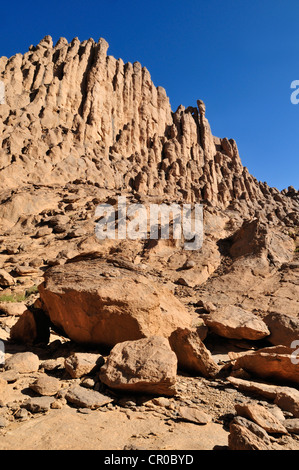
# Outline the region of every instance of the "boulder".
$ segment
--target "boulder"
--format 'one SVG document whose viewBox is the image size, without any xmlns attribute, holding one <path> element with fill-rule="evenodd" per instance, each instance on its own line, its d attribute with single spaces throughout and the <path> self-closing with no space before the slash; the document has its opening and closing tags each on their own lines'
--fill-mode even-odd
<svg viewBox="0 0 299 470">
<path fill-rule="evenodd" d="M 101 355 L 94 353 L 84 353 L 76 352 L 71 355 L 65 359 L 64 365 L 66 370 L 72 378 L 79 378 L 92 372 L 94 372 L 100 368 L 104 363 L 104 359 Z"/>
<path fill-rule="evenodd" d="M 299 391 L 296 389 L 291 387 L 279 386 L 271 384 L 258 382 L 254 381 L 246 380 L 230 376 L 227 380 L 234 386 L 238 389 L 246 391 L 252 392 L 258 395 L 274 401 L 275 404 L 285 411 L 291 412 L 293 416 L 299 418 Z"/>
<path fill-rule="evenodd" d="M 295 434 L 299 434 L 299 419 L 297 418 L 293 418 L 295 419 L 286 419 L 284 422 L 285 427 L 289 433 Z"/>
<path fill-rule="evenodd" d="M 234 370 L 241 368 L 254 375 L 261 378 L 281 382 L 287 382 L 299 384 L 299 371 L 298 364 L 293 360 L 292 355 L 293 351 L 289 348 L 282 346 L 272 346 L 274 347 L 265 348 L 243 355 L 237 358 L 233 367 Z"/>
<path fill-rule="evenodd" d="M 274 345 L 284 345 L 290 348 L 293 341 L 299 340 L 299 319 L 296 317 L 287 315 L 282 313 L 270 312 L 264 319 L 264 321 L 268 327 L 270 331 L 270 336 L 266 339 Z"/>
<path fill-rule="evenodd" d="M 15 281 L 13 277 L 3 269 L 0 269 L 0 286 L 3 287 L 9 287 L 14 285 L 15 283 Z"/>
<path fill-rule="evenodd" d="M 61 388 L 61 384 L 59 380 L 58 379 L 54 377 L 48 376 L 44 373 L 43 375 L 34 381 L 30 386 L 31 389 L 40 395 L 45 396 L 52 396 L 56 394 L 60 389 Z"/>
<path fill-rule="evenodd" d="M 187 310 L 175 296 L 167 289 L 143 275 L 135 268 L 128 265 L 116 265 L 98 258 L 69 263 L 62 266 L 55 266 L 46 271 L 44 283 L 39 286 L 40 297 L 44 308 L 54 325 L 63 330 L 68 337 L 76 342 L 88 344 L 112 347 L 118 343 L 129 340 L 135 340 L 145 337 L 156 335 L 167 337 L 178 327 L 186 328 L 191 326 L 191 319 Z"/>
<path fill-rule="evenodd" d="M 269 411 L 264 407 L 260 405 L 254 404 L 236 404 L 235 408 L 238 415 L 252 420 L 253 421 L 267 432 L 270 433 L 274 433 L 287 434 L 287 431 L 279 419 L 278 419 Z"/>
<path fill-rule="evenodd" d="M 15 281 L 13 277 L 4 269 L 0 269 L 0 286 L 3 287 L 8 287 L 13 286 L 15 285 Z"/>
<path fill-rule="evenodd" d="M 12 369 L 20 373 L 29 373 L 38 371 L 39 367 L 39 357 L 35 354 L 31 352 L 20 352 L 22 353 L 17 353 L 13 355 L 6 359 L 5 364 L 5 369 L 8 370 Z"/>
<path fill-rule="evenodd" d="M 228 437 L 228 446 L 229 450 L 269 450 L 269 446 L 266 445 L 263 439 L 243 425 L 237 424 L 233 421 L 230 425 L 230 433 Z"/>
<path fill-rule="evenodd" d="M 46 345 L 49 341 L 50 335 L 50 321 L 48 315 L 47 317 L 43 311 L 44 310 L 32 308 L 28 309 L 21 315 L 16 323 L 12 327 L 10 331 L 10 338 L 14 341 L 26 344 L 45 343 Z"/>
<path fill-rule="evenodd" d="M 79 385 L 75 385 L 68 390 L 65 396 L 66 400 L 71 403 L 78 407 L 84 408 L 95 409 L 110 403 L 114 400 L 113 399 L 96 391 L 85 388 Z"/>
<path fill-rule="evenodd" d="M 169 340 L 170 346 L 177 356 L 179 369 L 198 373 L 206 377 L 213 377 L 219 372 L 220 368 L 214 361 L 209 351 L 201 340 L 196 329 L 178 328 L 170 335 Z"/>
<path fill-rule="evenodd" d="M 159 336 L 152 336 L 134 341 L 127 341 L 116 345 L 112 350 L 106 362 L 100 371 L 100 380 L 111 388 L 123 391 L 140 392 L 148 394 L 172 396 L 176 393 L 175 387 L 177 367 L 177 359 L 175 353 L 171 350 L 168 340 Z"/>
<path fill-rule="evenodd" d="M 25 304 L 22 302 L 1 302 L 0 305 L 0 313 L 9 316 L 21 316 L 27 308 Z"/>
<path fill-rule="evenodd" d="M 263 320 L 250 312 L 239 307 L 233 306 L 225 306 L 227 307 L 220 308 L 209 314 L 204 320 L 206 324 L 210 329 L 213 332 L 220 336 L 232 339 L 239 339 L 258 340 L 268 336 L 270 332 Z"/>
</svg>

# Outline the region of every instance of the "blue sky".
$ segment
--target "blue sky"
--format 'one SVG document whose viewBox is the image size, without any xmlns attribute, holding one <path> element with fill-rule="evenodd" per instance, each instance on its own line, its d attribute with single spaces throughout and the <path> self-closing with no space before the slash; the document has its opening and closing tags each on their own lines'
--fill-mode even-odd
<svg viewBox="0 0 299 470">
<path fill-rule="evenodd" d="M 0 54 L 9 57 L 18 52 L 25 53 L 31 44 L 36 45 L 45 35 L 50 34 L 55 43 L 61 35 L 70 41 L 76 36 L 82 41 L 91 37 L 96 40 L 103 36 L 110 45 L 108 53 L 127 62 L 138 61 L 149 70 L 155 85 L 163 86 L 168 94 L 173 111 L 181 104 L 194 107 L 198 98 L 205 102 L 213 134 L 220 137 L 234 138 L 237 142 L 242 162 L 256 178 L 280 189 L 292 185 L 299 189 L 299 106 L 291 103 L 291 82 L 299 79 L 299 0 L 171 0 L 135 1 L 112 0 L 60 1 L 55 0 L 50 2 L 22 1 L 1 2 Z"/>
</svg>

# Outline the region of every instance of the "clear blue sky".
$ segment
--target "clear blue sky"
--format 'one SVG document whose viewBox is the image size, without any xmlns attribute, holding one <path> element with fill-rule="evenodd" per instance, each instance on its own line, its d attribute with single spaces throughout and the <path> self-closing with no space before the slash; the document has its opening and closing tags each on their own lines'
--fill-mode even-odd
<svg viewBox="0 0 299 470">
<path fill-rule="evenodd" d="M 31 44 L 36 45 L 45 35 L 50 34 L 55 42 L 63 35 L 70 41 L 76 36 L 82 41 L 91 37 L 96 40 L 103 36 L 110 44 L 109 54 L 130 62 L 138 61 L 149 70 L 156 86 L 164 86 L 168 95 L 174 112 L 180 103 L 186 106 L 196 106 L 196 99 L 202 99 L 206 104 L 208 117 L 214 136 L 234 138 L 238 144 L 242 162 L 256 178 L 280 189 L 292 185 L 299 188 L 299 105 L 291 104 L 291 82 L 299 79 L 299 0 L 140 0 L 81 0 L 63 1 L 45 1 L 13 1 L 1 2 L 0 54 L 9 57 L 18 52 L 25 53 Z"/>
</svg>

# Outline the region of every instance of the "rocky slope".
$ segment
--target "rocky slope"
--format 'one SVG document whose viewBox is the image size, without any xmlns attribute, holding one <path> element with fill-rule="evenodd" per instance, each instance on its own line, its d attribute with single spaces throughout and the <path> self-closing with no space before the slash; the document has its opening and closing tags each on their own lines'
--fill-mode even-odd
<svg viewBox="0 0 299 470">
<path fill-rule="evenodd" d="M 5 103 L 0 105 L 0 290 L 0 337 L 5 347 L 5 363 L 0 376 L 0 401 L 1 448 L 35 448 L 168 449 L 289 449 L 298 448 L 299 380 L 292 342 L 299 338 L 299 261 L 298 256 L 299 194 L 292 186 L 282 192 L 258 181 L 243 167 L 235 140 L 213 136 L 203 102 L 198 99 L 196 107 L 180 107 L 172 113 L 165 90 L 153 85 L 149 72 L 138 63 L 126 64 L 108 55 L 106 40 L 80 42 L 76 37 L 69 45 L 62 37 L 55 46 L 47 35 L 36 47 L 31 46 L 26 54 L 0 58 L 0 79 L 5 85 Z M 180 241 L 171 239 L 115 240 L 98 240 L 95 231 L 97 204 L 108 203 L 116 208 L 119 195 L 126 196 L 128 204 L 201 203 L 204 214 L 204 241 L 201 250 L 186 250 Z M 98 430 L 79 444 L 76 435 L 70 441 L 69 430 L 89 424 Z M 104 425 L 100 429 L 94 414 L 100 415 Z"/>
</svg>

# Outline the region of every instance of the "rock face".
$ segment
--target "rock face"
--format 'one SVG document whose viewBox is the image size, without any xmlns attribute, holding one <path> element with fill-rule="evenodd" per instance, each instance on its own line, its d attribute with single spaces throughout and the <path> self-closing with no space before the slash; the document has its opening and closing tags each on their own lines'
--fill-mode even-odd
<svg viewBox="0 0 299 470">
<path fill-rule="evenodd" d="M 76 262 L 51 268 L 47 271 L 44 283 L 39 287 L 40 295 L 43 305 L 53 323 L 64 331 L 68 337 L 79 343 L 89 343 L 111 347 L 123 341 L 134 340 L 147 336 L 158 335 L 168 337 L 177 326 L 190 327 L 191 319 L 184 306 L 164 287 L 156 284 L 140 273 L 112 265 L 100 259 Z"/>
<path fill-rule="evenodd" d="M 97 42 L 91 39 L 81 42 L 76 37 L 69 43 L 63 37 L 54 45 L 50 36 L 46 36 L 37 46 L 31 46 L 26 54 L 0 58 L 0 74 L 5 87 L 5 104 L 0 105 L 0 117 L 3 124 L 0 129 L 1 149 L 1 166 L 0 171 L 3 188 L 17 192 L 11 200 L 5 196 L 0 215 L 8 227 L 16 222 L 20 213 L 31 214 L 53 207 L 58 202 L 45 191 L 37 197 L 33 194 L 24 198 L 24 187 L 29 183 L 43 186 L 45 180 L 51 186 L 82 179 L 110 189 L 119 190 L 129 187 L 144 194 L 170 196 L 178 196 L 190 201 L 205 200 L 222 208 L 228 207 L 233 201 L 248 214 L 260 213 L 274 220 L 298 221 L 296 190 L 281 192 L 257 181 L 241 163 L 236 142 L 232 139 L 214 137 L 207 119 L 205 104 L 199 99 L 196 106 L 180 107 L 173 113 L 165 90 L 153 84 L 148 70 L 139 63 L 126 63 L 107 55 L 108 43 L 102 38 Z M 265 207 L 256 201 L 267 201 Z"/>
<path fill-rule="evenodd" d="M 164 338 L 158 336 L 157 335 L 135 341 L 128 341 L 118 344 L 113 348 L 107 361 L 100 371 L 100 380 L 108 386 L 118 390 L 170 396 L 174 395 L 176 391 L 175 389 L 177 366 L 177 359 L 175 354 L 170 348 L 168 341 Z"/>
</svg>

